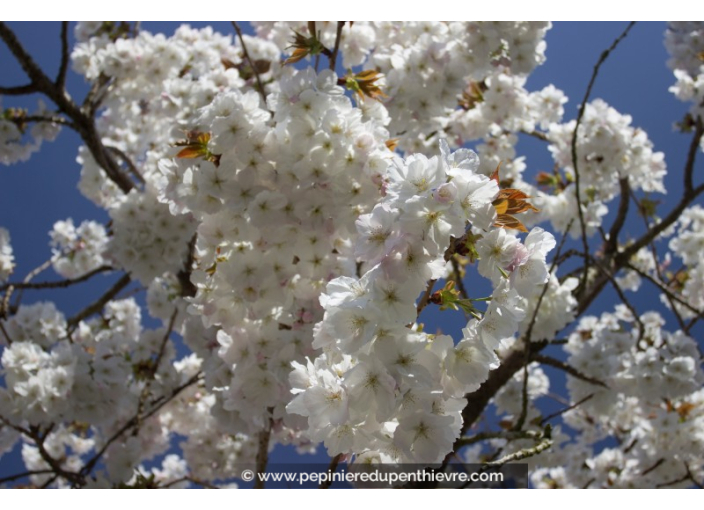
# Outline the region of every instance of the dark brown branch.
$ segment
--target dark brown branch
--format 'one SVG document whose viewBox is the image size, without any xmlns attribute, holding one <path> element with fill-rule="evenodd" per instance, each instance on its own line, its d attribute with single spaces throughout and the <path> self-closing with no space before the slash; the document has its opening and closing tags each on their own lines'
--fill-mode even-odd
<svg viewBox="0 0 704 510">
<path fill-rule="evenodd" d="M 32 83 L 20 86 L 0 87 L 0 95 L 14 96 L 17 95 L 25 95 L 34 93 L 38 91 L 37 87 Z"/>
<path fill-rule="evenodd" d="M 680 218 L 681 214 L 691 201 L 704 191 L 704 185 L 701 185 L 696 188 L 685 188 L 682 198 L 676 207 L 662 220 L 651 228 L 647 233 L 630 245 L 621 253 L 617 257 L 617 262 L 620 261 L 622 266 L 635 254 L 643 247 L 647 245 L 671 225 Z M 704 126 L 699 121 L 689 146 L 688 155 L 684 170 L 685 180 L 691 180 L 701 137 L 704 132 Z"/>
<path fill-rule="evenodd" d="M 655 470 L 656 469 L 665 462 L 665 458 L 660 458 L 659 460 L 655 462 L 655 464 L 645 470 L 641 473 L 641 477 Z"/>
<path fill-rule="evenodd" d="M 659 258 L 654 241 L 650 241 L 649 245 L 653 259 L 657 276 L 660 281 L 664 281 L 664 279 L 660 269 Z M 681 329 L 685 328 L 684 320 L 678 310 L 674 305 L 672 297 L 666 294 L 666 297 L 673 313 Z M 642 206 L 635 194 L 636 193 L 631 192 L 632 198 L 641 213 L 640 216 L 642 217 L 645 227 L 647 232 L 650 228 L 647 217 L 643 210 Z"/>
<path fill-rule="evenodd" d="M 70 58 L 68 36 L 68 31 L 69 21 L 63 21 L 61 27 L 61 61 L 59 71 L 55 82 L 60 91 L 65 89 L 65 82 Z"/>
<path fill-rule="evenodd" d="M 69 330 L 73 330 L 81 321 L 92 315 L 101 311 L 106 304 L 117 296 L 131 281 L 129 274 L 125 274 L 104 294 L 96 301 L 71 318 L 67 322 L 67 326 Z"/>
<path fill-rule="evenodd" d="M 684 186 L 685 194 L 694 192 L 693 181 L 693 174 L 694 160 L 696 156 L 697 148 L 690 147 L 686 166 L 686 170 L 684 174 Z M 694 138 L 700 139 L 704 131 L 704 125 L 700 116 L 696 117 L 695 133 Z"/>
<path fill-rule="evenodd" d="M 6 483 L 23 478 L 28 477 L 35 475 L 44 474 L 54 473 L 54 471 L 50 469 L 45 469 L 41 470 L 28 471 L 21 473 L 2 478 L 0 478 L 0 484 Z"/>
<path fill-rule="evenodd" d="M 542 426 L 549 421 L 567 412 L 576 408 L 580 405 L 594 397 L 594 394 L 590 394 L 575 403 L 567 407 L 549 415 L 541 420 L 540 425 Z"/>
<path fill-rule="evenodd" d="M 108 177 L 126 194 L 134 188 L 134 184 L 120 169 L 117 163 L 109 154 L 102 143 L 93 119 L 79 108 L 64 89 L 59 87 L 41 70 L 32 57 L 28 54 L 11 29 L 4 23 L 0 21 L 0 37 L 5 43 L 31 81 L 37 92 L 43 93 L 57 105 L 60 111 L 66 114 L 74 123 L 78 132 L 98 165 L 103 169 Z"/>
<path fill-rule="evenodd" d="M 595 385 L 608 389 L 608 385 L 599 379 L 588 376 L 570 365 L 557 359 L 547 356 L 536 354 L 538 355 L 533 356 L 532 360 L 561 370 L 576 378 Z"/>
<path fill-rule="evenodd" d="M 178 308 L 175 308 L 172 314 L 165 333 L 159 348 L 156 359 L 153 364 L 150 375 L 151 380 L 152 378 L 153 380 L 157 372 L 160 364 L 165 352 L 166 345 L 170 336 L 173 331 L 174 326 L 176 318 L 178 314 Z"/>
<path fill-rule="evenodd" d="M 10 287 L 14 287 L 16 289 L 40 289 L 61 288 L 65 288 L 75 284 L 83 282 L 88 280 L 97 274 L 104 272 L 113 270 L 112 266 L 103 265 L 77 278 L 48 282 L 39 282 L 35 283 L 27 282 L 6 283 L 0 287 L 0 291 L 3 291 Z"/>
<path fill-rule="evenodd" d="M 262 99 L 264 106 L 266 106 L 266 93 L 258 71 L 257 67 L 254 62 L 249 55 L 245 42 L 243 38 L 243 34 L 241 30 L 236 21 L 230 21 L 236 32 L 241 44 L 244 57 L 247 62 L 252 70 L 256 80 L 257 85 L 257 89 Z"/>
<path fill-rule="evenodd" d="M 454 280 L 456 284 L 462 298 L 468 300 L 469 296 L 464 284 L 461 274 L 459 263 L 455 257 L 452 257 L 450 260 L 453 270 L 454 276 Z"/>
<path fill-rule="evenodd" d="M 195 258 L 195 253 L 197 238 L 197 234 L 194 234 L 188 245 L 188 253 L 182 269 L 177 274 L 177 278 L 181 287 L 181 297 L 194 297 L 197 292 L 197 287 L 192 283 L 191 278 L 192 271 Z"/>
<path fill-rule="evenodd" d="M 79 473 L 83 477 L 88 476 L 105 453 L 110 446 L 114 442 L 129 430 L 150 417 L 157 412 L 185 389 L 202 379 L 202 373 L 199 372 L 184 383 L 173 390 L 167 397 L 163 397 L 154 403 L 154 407 L 143 416 L 135 415 L 129 420 L 109 438 L 101 448 L 84 466 Z"/>
<path fill-rule="evenodd" d="M 513 431 L 521 431 L 527 417 L 528 407 L 528 376 L 529 378 L 528 369 L 529 362 L 528 357 L 526 354 L 523 365 L 523 379 L 521 395 L 522 400 L 521 405 L 521 410 L 515 424 L 512 428 Z M 526 347 L 525 354 L 530 352 Z"/>
<path fill-rule="evenodd" d="M 45 448 L 44 443 L 53 426 L 50 426 L 44 434 L 40 433 L 38 428 L 30 427 L 27 434 L 35 443 L 39 453 L 42 458 L 51 468 L 52 472 L 70 482 L 74 485 L 80 484 L 81 479 L 81 475 L 75 472 L 67 471 L 61 466 L 60 460 L 53 457 L 51 455 Z"/>
<path fill-rule="evenodd" d="M 637 324 L 639 333 L 638 340 L 643 338 L 645 331 L 645 327 L 640 318 L 639 314 L 635 308 L 626 297 L 620 286 L 612 274 L 597 261 L 594 261 L 595 266 L 599 269 L 610 282 L 624 305 L 628 308 L 632 315 L 634 320 Z"/>
<path fill-rule="evenodd" d="M 630 187 L 628 182 L 628 178 L 622 178 L 619 180 L 620 192 L 620 200 L 617 215 L 610 230 L 605 250 L 606 255 L 609 256 L 617 251 L 618 247 L 618 237 L 625 223 L 628 212 L 630 197 Z"/>
<path fill-rule="evenodd" d="M 421 312 L 427 305 L 429 303 L 429 299 L 432 293 L 434 285 L 436 282 L 436 280 L 429 280 L 427 284 L 426 288 L 417 305 L 417 317 L 419 317 Z"/>
<path fill-rule="evenodd" d="M 329 66 L 330 70 L 335 71 L 336 63 L 340 44 L 341 40 L 342 30 L 345 24 L 345 21 L 338 21 L 336 29 L 336 36 L 333 49 L 330 58 L 330 64 Z"/>
<path fill-rule="evenodd" d="M 164 354 L 167 342 L 173 330 L 174 325 L 178 312 L 178 308 L 175 308 L 172 314 L 165 333 L 160 344 L 156 359 L 151 364 L 146 375 L 146 382 L 140 394 L 137 409 L 136 416 L 141 416 L 153 382 Z M 138 422 L 133 431 L 133 435 L 137 435 L 142 422 Z"/>
<path fill-rule="evenodd" d="M 124 153 L 121 149 L 113 146 L 105 146 L 107 150 L 111 151 L 116 155 L 124 162 L 127 167 L 129 171 L 141 184 L 145 184 L 145 180 L 141 173 L 137 168 L 128 155 Z"/>
<path fill-rule="evenodd" d="M 256 459 L 255 478 L 254 489 L 265 489 L 265 480 L 261 475 L 266 472 L 266 468 L 268 461 L 268 455 L 271 432 L 273 424 L 273 417 L 269 416 L 267 424 L 259 433 L 259 441 Z M 272 409 L 268 409 L 268 412 L 271 416 Z"/>
<path fill-rule="evenodd" d="M 340 460 L 342 457 L 341 453 L 336 455 L 336 456 L 332 458 L 328 468 L 328 473 L 332 474 L 336 471 Z M 333 482 L 333 476 L 328 476 L 324 481 L 319 484 L 318 489 L 327 489 L 331 486 Z"/>
<path fill-rule="evenodd" d="M 589 246 L 586 231 L 586 225 L 582 208 L 582 203 L 580 185 L 580 176 L 578 168 L 577 141 L 579 128 L 594 84 L 598 75 L 601 65 L 606 61 L 610 54 L 627 35 L 631 28 L 634 26 L 635 22 L 630 22 L 626 29 L 616 38 L 610 47 L 603 52 L 594 67 L 592 75 L 580 107 L 571 141 L 572 159 L 572 163 L 575 181 L 575 192 L 577 204 L 578 216 L 581 233 L 584 254 L 589 254 Z M 589 258 L 585 258 L 585 263 L 579 290 L 580 295 L 584 294 L 587 289 L 587 283 L 589 271 Z"/>
</svg>

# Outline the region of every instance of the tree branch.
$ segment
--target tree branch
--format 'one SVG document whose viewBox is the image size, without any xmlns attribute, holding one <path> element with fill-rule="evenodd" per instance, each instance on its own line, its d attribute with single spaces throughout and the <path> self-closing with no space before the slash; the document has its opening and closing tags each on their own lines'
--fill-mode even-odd
<svg viewBox="0 0 704 510">
<path fill-rule="evenodd" d="M 131 428 L 147 419 L 157 412 L 185 389 L 195 383 L 202 379 L 202 373 L 199 372 L 184 383 L 173 390 L 168 397 L 162 398 L 155 403 L 153 408 L 143 416 L 137 414 L 129 420 L 109 438 L 99 451 L 86 463 L 79 473 L 83 477 L 88 476 L 105 453 L 109 447 L 114 442 Z"/>
<path fill-rule="evenodd" d="M 427 284 L 426 288 L 418 303 L 417 308 L 417 317 L 419 317 L 421 312 L 427 305 L 429 303 L 429 299 L 432 293 L 434 285 L 436 282 L 436 280 L 429 280 Z"/>
<path fill-rule="evenodd" d="M 23 282 L 7 283 L 1 286 L 0 287 L 0 291 L 3 291 L 10 287 L 17 289 L 40 289 L 61 288 L 65 288 L 75 284 L 83 282 L 88 280 L 99 273 L 115 270 L 112 266 L 103 265 L 79 277 L 71 279 L 66 279 L 57 281 L 30 283 L 32 282 Z"/>
<path fill-rule="evenodd" d="M 606 60 L 610 54 L 615 49 L 622 39 L 626 37 L 631 28 L 634 26 L 635 22 L 630 22 L 626 29 L 614 41 L 610 47 L 603 52 L 594 67 L 593 72 L 579 110 L 571 142 L 572 158 L 572 163 L 575 176 L 575 191 L 583 248 L 585 254 L 589 254 L 589 247 L 586 232 L 586 225 L 582 208 L 580 184 L 580 176 L 578 168 L 577 142 L 578 132 L 591 92 L 601 66 Z M 579 293 L 582 294 L 586 291 L 589 265 L 589 259 L 585 257 L 585 264 Z"/>
<path fill-rule="evenodd" d="M 64 90 L 67 71 L 70 58 L 69 52 L 68 31 L 69 21 L 63 21 L 61 27 L 61 61 L 59 71 L 55 82 L 59 90 Z"/>
<path fill-rule="evenodd" d="M 336 34 L 334 45 L 330 59 L 329 66 L 330 70 L 335 71 L 337 56 L 338 56 L 340 41 L 341 43 L 341 38 L 342 30 L 345 24 L 345 21 L 337 21 Z"/>
<path fill-rule="evenodd" d="M 104 294 L 96 301 L 71 318 L 67 322 L 67 328 L 72 331 L 81 321 L 103 309 L 106 304 L 117 296 L 117 294 L 129 284 L 131 280 L 129 274 L 125 274 Z"/>
<path fill-rule="evenodd" d="M 549 421 L 571 410 L 576 408 L 580 405 L 594 397 L 594 394 L 590 394 L 585 397 L 581 399 L 577 402 L 569 406 L 549 415 L 541 420 L 540 425 L 542 426 Z"/>
<path fill-rule="evenodd" d="M 337 469 L 339 462 L 342 457 L 342 452 L 333 457 L 328 468 L 328 473 L 334 473 Z M 333 477 L 329 475 L 324 481 L 319 484 L 319 489 L 328 489 L 332 485 L 333 481 Z"/>
<path fill-rule="evenodd" d="M 34 84 L 30 82 L 30 84 L 19 86 L 4 87 L 0 87 L 0 95 L 14 96 L 17 95 L 27 95 L 33 93 L 38 92 L 38 90 Z"/>
<path fill-rule="evenodd" d="M 536 354 L 538 355 L 533 356 L 532 360 L 561 370 L 576 378 L 594 385 L 600 386 L 609 390 L 609 386 L 599 379 L 588 376 L 570 365 L 557 359 L 547 356 Z"/>
<path fill-rule="evenodd" d="M 113 146 L 105 146 L 108 150 L 112 152 L 116 155 L 126 164 L 129 171 L 141 184 L 145 184 L 145 180 L 141 173 L 137 168 L 128 155 L 124 153 L 121 149 Z"/>
<path fill-rule="evenodd" d="M 134 183 L 125 175 L 121 171 L 118 165 L 105 148 L 98 133 L 93 119 L 84 113 L 73 101 L 67 92 L 48 77 L 39 67 L 31 56 L 26 51 L 13 32 L 4 22 L 0 22 L 0 37 L 5 43 L 31 81 L 36 91 L 44 94 L 56 104 L 61 112 L 65 113 L 74 123 L 78 132 L 98 165 L 104 170 L 106 174 L 124 193 L 128 193 L 134 187 Z"/>
<path fill-rule="evenodd" d="M 39 470 L 28 471 L 21 473 L 2 478 L 0 478 L 0 484 L 9 482 L 23 478 L 28 477 L 35 475 L 44 474 L 54 473 L 53 469 L 45 469 Z"/>
<path fill-rule="evenodd" d="M 620 193 L 620 198 L 617 216 L 614 221 L 610 230 L 605 250 L 606 255 L 609 256 L 615 253 L 618 248 L 618 236 L 624 225 L 628 212 L 630 197 L 630 188 L 627 176 L 626 178 L 619 179 Z"/>
<path fill-rule="evenodd" d="M 537 455 L 552 446 L 553 442 L 551 438 L 545 438 L 537 445 L 530 448 L 526 448 L 505 456 L 498 460 L 482 464 L 488 467 L 498 467 L 510 462 L 513 462 L 521 460 Z"/>
<path fill-rule="evenodd" d="M 262 99 L 264 106 L 266 106 L 266 92 L 260 77 L 256 66 L 254 62 L 249 55 L 245 42 L 243 38 L 243 34 L 239 26 L 236 21 L 230 21 L 236 32 L 242 46 L 243 54 L 245 59 L 251 68 L 256 80 L 257 85 L 257 89 Z"/>
<path fill-rule="evenodd" d="M 266 425 L 259 433 L 259 443 L 256 458 L 255 480 L 254 487 L 256 489 L 265 489 L 265 481 L 261 474 L 265 473 L 268 460 L 268 454 L 271 431 L 273 424 L 273 417 L 270 416 Z M 271 416 L 273 410 L 269 408 L 268 412 Z"/>
</svg>

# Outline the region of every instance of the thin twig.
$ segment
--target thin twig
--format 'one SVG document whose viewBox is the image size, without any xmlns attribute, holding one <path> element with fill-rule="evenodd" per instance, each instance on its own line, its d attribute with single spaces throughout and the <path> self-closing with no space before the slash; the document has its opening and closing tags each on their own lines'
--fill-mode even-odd
<svg viewBox="0 0 704 510">
<path fill-rule="evenodd" d="M 129 274 L 125 274 L 104 294 L 100 298 L 67 321 L 67 328 L 72 331 L 81 321 L 90 316 L 101 311 L 106 304 L 117 296 L 121 290 L 125 288 L 131 281 Z"/>
<path fill-rule="evenodd" d="M 342 30 L 345 24 L 345 21 L 337 21 L 336 36 L 333 49 L 332 54 L 330 58 L 330 67 L 329 65 L 330 70 L 335 71 L 337 56 L 338 56 L 339 48 L 341 40 Z"/>
<path fill-rule="evenodd" d="M 704 485 L 696 480 L 693 475 L 687 462 L 683 462 L 686 470 L 686 474 L 682 477 L 678 479 L 668 482 L 655 485 L 657 488 L 666 487 L 679 484 L 680 483 L 688 480 L 692 482 L 694 486 L 700 489 L 704 489 Z"/>
<path fill-rule="evenodd" d="M 533 356 L 532 360 L 561 370 L 576 378 L 594 385 L 600 386 L 607 389 L 610 388 L 604 382 L 596 378 L 584 374 L 570 365 L 557 359 L 547 356 L 538 354 Z"/>
<path fill-rule="evenodd" d="M 594 397 L 594 394 L 590 394 L 575 403 L 569 406 L 549 415 L 541 420 L 540 425 L 542 426 L 549 421 L 555 418 L 560 416 L 565 413 L 576 408 L 585 402 L 589 400 Z"/>
<path fill-rule="evenodd" d="M 3 291 L 10 287 L 14 287 L 16 289 L 40 289 L 61 288 L 65 288 L 75 284 L 83 282 L 100 273 L 114 270 L 112 266 L 103 265 L 77 278 L 54 281 L 31 283 L 33 282 L 21 282 L 7 283 L 1 286 L 0 287 L 0 291 Z"/>
<path fill-rule="evenodd" d="M 528 381 L 529 373 L 528 375 L 529 354 L 530 350 L 526 344 L 525 354 L 526 354 L 523 366 L 522 400 L 520 413 L 515 425 L 512 429 L 514 431 L 521 431 L 527 417 L 528 407 Z"/>
<path fill-rule="evenodd" d="M 582 202 L 580 184 L 580 176 L 578 166 L 577 144 L 578 130 L 585 112 L 586 106 L 601 66 L 607 59 L 610 54 L 627 35 L 631 28 L 634 26 L 635 22 L 630 22 L 626 29 L 615 39 L 611 46 L 602 53 L 599 59 L 594 67 L 592 75 L 580 107 L 572 137 L 571 143 L 572 157 L 572 163 L 575 181 L 575 192 L 577 204 L 577 209 L 582 238 L 583 250 L 586 255 L 590 252 L 586 231 L 586 224 L 582 207 Z M 584 269 L 580 285 L 580 295 L 587 291 L 587 282 L 589 271 L 589 259 L 586 257 Z"/>
<path fill-rule="evenodd" d="M 623 291 L 611 272 L 606 269 L 596 260 L 594 260 L 594 264 L 604 275 L 612 285 L 624 305 L 629 309 L 638 328 L 639 333 L 638 340 L 642 339 L 645 333 L 645 327 L 636 309 L 635 308 L 626 297 Z"/>
<path fill-rule="evenodd" d="M 165 351 L 166 345 L 173 329 L 178 312 L 178 308 L 175 308 L 172 314 L 165 333 L 160 344 L 156 359 L 152 363 L 146 377 L 146 382 L 140 394 L 137 409 L 136 416 L 141 416 L 146 401 L 149 395 L 152 383 L 154 380 Z M 141 424 L 139 421 L 133 431 L 133 435 L 137 435 Z"/>
<path fill-rule="evenodd" d="M 659 259 L 656 246 L 653 240 L 649 244 L 657 276 L 660 281 L 664 281 L 660 268 Z M 684 320 L 675 306 L 674 307 L 673 298 L 666 294 L 666 297 L 673 313 L 681 329 L 685 328 Z M 642 218 L 647 232 L 650 228 L 647 218 L 643 212 L 643 208 L 635 194 L 636 193 L 631 192 L 631 196 L 641 214 L 639 214 Z"/>
<path fill-rule="evenodd" d="M 542 141 L 550 141 L 546 133 L 534 130 L 532 131 L 525 131 L 523 130 L 519 133 L 525 134 L 534 138 L 538 139 Z M 509 130 L 508 132 L 507 130 L 506 134 L 510 134 Z"/>
<path fill-rule="evenodd" d="M 665 458 L 660 458 L 659 460 L 655 462 L 652 466 L 643 471 L 640 476 L 644 476 L 649 473 L 655 470 L 656 469 L 665 462 Z"/>
<path fill-rule="evenodd" d="M 129 430 L 158 412 L 161 408 L 172 400 L 185 389 L 202 379 L 203 374 L 199 372 L 177 387 L 166 397 L 162 397 L 154 403 L 152 409 L 142 416 L 136 415 L 129 420 L 109 438 L 101 448 L 83 467 L 79 473 L 83 477 L 88 476 L 105 453 L 110 446 L 114 442 Z"/>
<path fill-rule="evenodd" d="M 462 298 L 468 300 L 469 296 L 461 276 L 459 263 L 455 257 L 452 257 L 450 260 L 453 270 L 454 276 L 454 280 L 456 284 Z"/>
<path fill-rule="evenodd" d="M 251 68 L 256 80 L 257 84 L 257 89 L 262 99 L 264 105 L 266 105 L 266 93 L 260 77 L 256 66 L 254 62 L 249 55 L 245 42 L 243 38 L 243 34 L 239 26 L 236 21 L 231 21 L 240 41 L 245 59 Z"/>
<path fill-rule="evenodd" d="M 0 484 L 10 482 L 19 479 L 35 475 L 43 474 L 54 473 L 54 471 L 50 469 L 39 470 L 29 471 L 10 476 L 2 478 L 0 478 Z"/>
<path fill-rule="evenodd" d="M 553 443 L 552 439 L 545 438 L 537 445 L 533 447 L 520 450 L 511 454 L 505 456 L 498 460 L 482 464 L 488 467 L 496 467 L 501 466 L 507 463 L 522 460 L 536 455 L 548 449 Z"/>
<path fill-rule="evenodd" d="M 145 180 L 141 173 L 136 166 L 125 152 L 115 146 L 104 146 L 110 151 L 117 155 L 126 165 L 129 171 L 140 183 L 145 184 Z"/>
<path fill-rule="evenodd" d="M 342 453 L 336 455 L 336 456 L 332 458 L 328 468 L 328 472 L 330 475 L 336 471 L 340 460 L 342 457 Z M 318 487 L 320 489 L 327 489 L 331 486 L 333 482 L 333 476 L 327 476 L 325 480 L 320 483 Z"/>
<path fill-rule="evenodd" d="M 0 330 L 5 338 L 7 343 L 7 345 L 11 345 L 13 342 L 11 338 L 4 327 L 3 320 L 0 319 Z"/>
<path fill-rule="evenodd" d="M 49 259 L 29 272 L 25 277 L 22 284 L 27 284 L 36 276 L 51 266 L 52 260 Z M 3 305 L 2 314 L 6 314 L 9 310 L 8 309 L 10 298 L 14 290 L 14 286 L 10 285 L 7 289 Z M 19 307 L 23 293 L 23 289 L 20 289 L 16 296 L 13 308 L 16 310 Z"/>
</svg>

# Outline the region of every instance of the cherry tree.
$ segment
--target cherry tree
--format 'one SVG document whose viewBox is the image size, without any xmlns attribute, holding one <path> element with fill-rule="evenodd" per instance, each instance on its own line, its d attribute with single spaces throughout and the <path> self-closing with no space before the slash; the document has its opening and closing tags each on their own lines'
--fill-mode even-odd
<svg viewBox="0 0 704 510">
<path fill-rule="evenodd" d="M 182 26 L 172 35 L 154 34 L 128 22 L 62 22 L 58 74 L 47 74 L 7 24 L 0 23 L 0 38 L 26 75 L 24 84 L 0 83 L 0 159 L 6 166 L 27 160 L 66 128 L 81 136 L 79 192 L 109 214 L 109 223 L 58 218 L 49 235 L 52 250 L 46 263 L 26 275 L 15 272 L 12 224 L 0 228 L 0 457 L 20 444 L 24 469 L 0 481 L 44 487 L 225 487 L 237 482 L 245 465 L 262 474 L 276 445 L 292 445 L 302 453 L 325 450 L 332 463 L 409 463 L 443 469 L 458 461 L 494 466 L 524 461 L 535 487 L 700 487 L 704 480 L 704 395 L 700 345 L 691 335 L 704 314 L 704 210 L 698 203 L 704 187 L 695 173 L 697 156 L 704 146 L 704 23 L 670 23 L 665 36 L 673 77 L 672 94 L 692 107 L 677 127 L 690 141 L 684 169 L 672 169 L 631 117 L 591 94 L 602 65 L 635 25 L 629 23 L 598 59 L 574 120 L 564 120 L 565 94 L 554 85 L 528 91 L 526 77 L 545 60 L 547 22 L 339 22 L 254 22 L 246 34 L 236 21 L 228 34 Z M 114 277 L 101 296 L 70 317 L 62 313 L 60 300 L 28 302 L 31 291 L 75 286 L 106 273 Z M 516 151 L 519 136 L 537 138 L 553 157 L 554 171 L 536 173 Z M 562 409 L 547 415 L 535 401 L 549 392 L 553 369 L 568 374 Z M 430 309 L 461 317 L 462 328 L 431 332 L 423 323 Z M 667 172 L 681 174 L 682 194 L 656 210 Z M 655 292 L 668 314 L 634 307 L 633 292 Z M 65 87 L 69 69 L 85 78 L 90 92 L 80 98 Z M 609 288 L 620 298 L 610 311 L 597 316 L 589 312 Z M 11 105 L 21 95 L 39 99 L 34 110 Z M 630 218 L 640 219 L 641 232 L 634 238 L 623 230 Z M 51 268 L 61 279 L 40 276 Z M 134 292 L 146 294 L 141 307 Z"/>
</svg>

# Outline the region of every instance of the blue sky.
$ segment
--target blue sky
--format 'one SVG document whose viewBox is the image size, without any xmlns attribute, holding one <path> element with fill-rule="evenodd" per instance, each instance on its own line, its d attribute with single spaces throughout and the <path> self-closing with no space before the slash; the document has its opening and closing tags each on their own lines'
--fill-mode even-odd
<svg viewBox="0 0 704 510">
<path fill-rule="evenodd" d="M 48 233 L 55 221 L 71 217 L 76 225 L 87 218 L 107 222 L 107 214 L 94 206 L 77 191 L 80 166 L 75 162 L 79 138 L 65 128 L 55 142 L 46 144 L 28 163 L 0 168 L 0 225 L 10 230 L 17 266 L 13 280 L 20 278 L 51 256 Z M 681 179 L 689 138 L 674 131 L 673 124 L 683 118 L 688 106 L 676 100 L 667 90 L 675 82 L 671 72 L 666 66 L 667 54 L 663 45 L 664 23 L 638 23 L 602 68 L 590 98 L 601 98 L 619 111 L 633 116 L 632 125 L 645 129 L 657 151 L 665 152 L 668 169 L 666 181 L 667 195 L 655 197 L 661 200 L 660 210 L 663 214 L 673 206 L 682 190 Z M 565 105 L 565 120 L 573 119 L 599 55 L 625 27 L 626 23 L 556 23 L 547 35 L 547 62 L 535 70 L 526 83 L 528 90 L 538 90 L 551 83 L 565 92 L 570 101 Z M 9 23 L 27 49 L 50 75 L 55 74 L 59 61 L 59 23 Z M 47 292 L 28 291 L 22 301 L 27 304 L 40 300 L 52 299 L 69 316 L 97 297 L 117 276 L 97 276 L 94 280 L 75 287 Z M 518 156 L 525 156 L 529 174 L 553 168 L 552 158 L 542 142 L 527 137 L 518 143 Z M 433 311 L 422 316 L 431 332 L 440 326 L 446 332 L 457 336 L 465 321 L 461 314 Z M 3 69 L 0 86 L 23 85 L 27 80 L 4 46 L 0 43 L 0 63 Z M 635 307 L 642 312 L 653 309 L 664 311 L 657 294 L 646 287 L 632 296 Z M 22 471 L 18 448 L 0 460 L 0 477 Z M 67 86 L 74 97 L 82 98 L 87 88 L 80 77 L 69 71 Z M 609 288 L 589 313 L 611 310 L 616 300 L 614 293 Z M 142 24 L 142 29 L 170 34 L 180 23 L 150 23 Z M 642 232 L 642 222 L 633 212 L 623 232 L 635 236 Z M 2 106 L 26 106 L 33 110 L 37 98 L 28 101 L 4 97 Z M 289 448 L 277 452 L 273 458 L 282 461 L 296 458 Z M 232 35 L 230 22 L 214 23 L 214 29 Z M 37 280 L 58 278 L 50 270 Z M 545 402 L 545 410 L 555 410 L 556 403 Z M 563 374 L 556 374 L 558 389 L 564 379 Z M 695 171 L 695 182 L 699 182 L 702 174 Z M 675 329 L 674 320 L 668 320 L 668 326 Z M 700 327 L 694 330 L 695 337 L 702 332 Z M 610 226 L 611 213 L 604 224 Z"/>
</svg>

